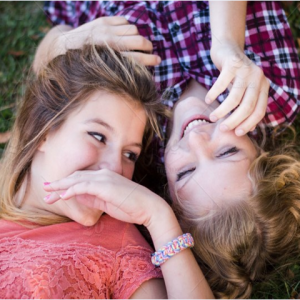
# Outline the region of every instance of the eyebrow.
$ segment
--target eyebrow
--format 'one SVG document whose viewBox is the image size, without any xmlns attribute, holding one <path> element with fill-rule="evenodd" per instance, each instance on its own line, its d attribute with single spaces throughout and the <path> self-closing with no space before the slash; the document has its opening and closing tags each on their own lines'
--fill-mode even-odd
<svg viewBox="0 0 300 300">
<path fill-rule="evenodd" d="M 92 118 L 94 119 L 90 119 L 84 122 L 85 123 L 97 123 L 103 126 L 109 130 L 109 131 L 114 132 L 113 126 L 112 128 L 109 124 L 98 118 Z"/>
<path fill-rule="evenodd" d="M 90 119 L 84 122 L 85 124 L 88 123 L 96 123 L 101 125 L 108 129 L 109 131 L 113 133 L 115 132 L 114 128 L 104 121 L 98 118 L 94 118 Z M 132 143 L 127 146 L 134 146 L 138 147 L 142 149 L 142 144 L 140 143 Z"/>
</svg>

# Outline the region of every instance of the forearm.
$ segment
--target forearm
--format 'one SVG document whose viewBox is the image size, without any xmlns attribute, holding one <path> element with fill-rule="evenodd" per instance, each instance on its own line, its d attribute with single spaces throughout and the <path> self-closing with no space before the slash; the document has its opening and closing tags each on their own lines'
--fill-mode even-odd
<svg viewBox="0 0 300 300">
<path fill-rule="evenodd" d="M 61 54 L 64 54 L 66 50 L 65 46 L 62 42 L 61 36 L 66 33 L 73 29 L 71 26 L 65 25 L 60 25 L 51 29 L 46 35 L 39 45 L 37 49 L 33 63 L 33 70 L 37 75 L 43 67 L 50 61 L 55 57 Z"/>
<path fill-rule="evenodd" d="M 197 263 L 191 250 L 190 249 L 186 249 L 178 253 L 161 265 L 161 270 L 162 270 L 168 296 L 168 298 L 184 298 L 188 299 L 203 298 L 201 299 L 210 298 L 214 298 L 213 294 L 200 268 Z M 180 226 L 172 210 L 169 209 L 155 219 L 155 221 L 148 228 L 152 238 L 156 251 L 160 248 L 179 236 L 183 234 Z"/>
<path fill-rule="evenodd" d="M 210 17 L 212 45 L 213 46 L 221 46 L 222 44 L 227 42 L 235 44 L 241 48 L 239 49 L 244 49 L 245 33 L 246 15 L 247 5 L 247 1 L 209 1 Z"/>
</svg>

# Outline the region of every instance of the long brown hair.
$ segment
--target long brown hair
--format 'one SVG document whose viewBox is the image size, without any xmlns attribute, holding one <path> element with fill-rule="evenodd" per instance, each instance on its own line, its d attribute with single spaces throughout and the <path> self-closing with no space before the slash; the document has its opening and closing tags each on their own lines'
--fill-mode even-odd
<svg viewBox="0 0 300 300">
<path fill-rule="evenodd" d="M 86 45 L 83 49 L 69 50 L 66 54 L 59 56 L 52 60 L 44 70 L 29 84 L 18 112 L 12 132 L 12 136 L 6 150 L 0 171 L 0 218 L 15 221 L 25 219 L 43 225 L 67 221 L 65 217 L 52 215 L 37 216 L 29 212 L 25 212 L 16 205 L 14 198 L 30 169 L 33 157 L 38 147 L 50 130 L 58 129 L 63 123 L 71 112 L 83 104 L 93 92 L 100 90 L 119 95 L 124 96 L 124 101 L 134 101 L 143 107 L 148 117 L 145 132 L 144 145 L 148 144 L 154 131 L 160 135 L 156 119 L 156 114 L 163 114 L 163 108 L 158 99 L 155 85 L 147 69 L 119 52 L 113 50 L 106 46 L 98 46 Z"/>
<path fill-rule="evenodd" d="M 253 163 L 249 171 L 249 175 L 253 184 L 253 192 L 250 198 L 237 202 L 232 203 L 213 212 L 208 216 L 199 216 L 195 211 L 175 200 L 174 206 L 184 231 L 191 232 L 195 240 L 194 254 L 217 298 L 249 298 L 251 294 L 253 283 L 267 278 L 277 269 L 293 262 L 293 258 L 299 257 L 300 245 L 300 156 L 291 146 L 285 146 L 271 152 L 263 152 Z"/>
</svg>

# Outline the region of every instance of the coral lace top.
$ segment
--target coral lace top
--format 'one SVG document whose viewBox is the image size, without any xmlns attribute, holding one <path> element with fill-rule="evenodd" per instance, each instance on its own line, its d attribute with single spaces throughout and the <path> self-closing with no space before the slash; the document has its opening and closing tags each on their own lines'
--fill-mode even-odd
<svg viewBox="0 0 300 300">
<path fill-rule="evenodd" d="M 94 227 L 85 227 L 77 223 L 72 222 L 33 228 L 28 228 L 18 224 L 4 220 L 0 220 L 0 298 L 79 298 L 83 299 L 94 298 L 129 298 L 144 281 L 154 278 L 162 278 L 161 269 L 153 267 L 150 256 L 153 251 L 134 225 L 125 223 L 114 219 L 105 214 Z"/>
</svg>

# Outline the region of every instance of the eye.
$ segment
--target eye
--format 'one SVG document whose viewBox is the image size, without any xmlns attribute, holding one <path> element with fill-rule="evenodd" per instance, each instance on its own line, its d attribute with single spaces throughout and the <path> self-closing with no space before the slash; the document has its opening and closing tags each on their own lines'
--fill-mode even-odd
<svg viewBox="0 0 300 300">
<path fill-rule="evenodd" d="M 106 138 L 105 135 L 101 134 L 97 132 L 88 132 L 89 136 L 90 135 L 100 142 L 104 143 L 106 142 Z"/>
<path fill-rule="evenodd" d="M 124 154 L 126 158 L 127 158 L 131 161 L 135 163 L 136 162 L 138 158 L 138 154 L 133 152 L 127 152 Z"/>
<path fill-rule="evenodd" d="M 183 171 L 177 174 L 177 178 L 176 181 L 180 181 L 186 174 L 191 173 L 197 168 L 191 168 L 191 169 Z"/>
<path fill-rule="evenodd" d="M 229 149 L 222 153 L 217 156 L 217 158 L 224 157 L 222 156 L 227 156 L 231 154 L 234 154 L 239 152 L 239 149 L 237 147 L 233 147 Z"/>
</svg>

